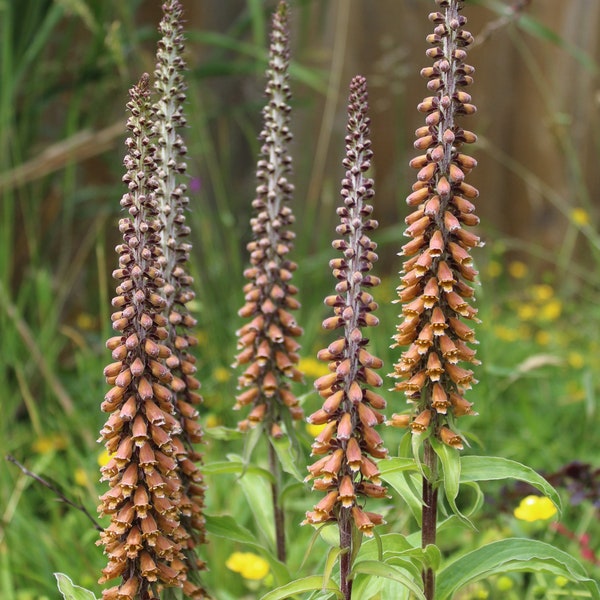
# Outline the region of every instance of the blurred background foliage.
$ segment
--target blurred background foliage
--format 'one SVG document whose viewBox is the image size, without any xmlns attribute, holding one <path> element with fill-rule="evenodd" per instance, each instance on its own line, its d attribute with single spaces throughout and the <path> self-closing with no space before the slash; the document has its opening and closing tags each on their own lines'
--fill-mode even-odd
<svg viewBox="0 0 600 600">
<path fill-rule="evenodd" d="M 98 490 L 96 434 L 105 418 L 98 408 L 105 391 L 102 369 L 109 357 L 103 343 L 110 334 L 111 272 L 115 264 L 127 91 L 144 71 L 153 71 L 159 0 L 0 0 L 0 434 L 1 455 L 13 454 L 35 472 L 55 481 L 94 512 Z M 599 1 L 467 0 L 465 10 L 476 44 L 468 58 L 477 70 L 472 93 L 479 112 L 464 125 L 480 136 L 474 152 L 480 164 L 469 179 L 480 191 L 480 233 L 487 244 L 475 257 L 481 272 L 478 385 L 469 396 L 481 415 L 467 424 L 473 452 L 503 455 L 549 473 L 574 460 L 600 465 L 598 438 L 600 237 L 598 233 L 600 174 Z M 433 3 L 425 0 L 297 0 L 292 3 L 292 71 L 294 144 L 297 284 L 303 306 L 297 319 L 306 331 L 302 343 L 307 413 L 319 403 L 310 385 L 323 368 L 313 357 L 327 339 L 319 327 L 327 311 L 321 300 L 334 287 L 328 265 L 338 200 L 348 83 L 356 72 L 369 81 L 376 190 L 375 205 L 382 285 L 376 292 L 381 324 L 373 334 L 373 351 L 391 366 L 398 353 L 389 349 L 398 309 L 393 306 L 408 193 L 416 174 L 409 169 L 414 131 L 423 121 L 415 106 L 427 93 L 418 71 L 429 63 L 423 52 Z M 200 377 L 206 399 L 202 419 L 207 429 L 207 464 L 243 450 L 241 441 L 221 440 L 219 425 L 234 427 L 240 415 L 231 413 L 237 375 L 231 370 L 246 255 L 266 57 L 269 16 L 274 3 L 264 0 L 182 0 L 187 20 L 188 142 L 194 277 L 196 282 Z M 56 599 L 52 571 L 66 571 L 81 585 L 93 586 L 104 560 L 94 543 L 97 535 L 82 515 L 67 508 L 4 460 L 0 464 L 0 597 L 9 600 Z M 209 513 L 227 512 L 252 527 L 247 490 L 231 493 L 232 477 L 215 476 L 208 493 Z M 290 527 L 313 503 L 301 485 L 289 489 Z M 589 531 L 595 512 L 591 501 L 566 514 L 574 531 Z M 214 565 L 215 585 L 225 585 L 218 598 L 254 597 L 240 578 L 222 582 Z M 210 563 L 223 565 L 235 547 L 214 543 L 208 549 Z M 390 412 L 404 408 L 402 397 L 389 395 Z M 491 530 L 504 531 L 509 518 L 499 514 Z M 385 432 L 394 455 L 401 433 Z M 290 561 L 299 565 L 306 549 L 299 544 Z M 591 543 L 600 546 L 598 525 Z M 309 433 L 301 431 L 308 450 Z"/>
</svg>

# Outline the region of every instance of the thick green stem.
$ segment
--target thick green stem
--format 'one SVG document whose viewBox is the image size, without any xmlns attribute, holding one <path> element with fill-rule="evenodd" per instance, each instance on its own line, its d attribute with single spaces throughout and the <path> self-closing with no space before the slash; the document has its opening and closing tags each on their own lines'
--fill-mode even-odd
<svg viewBox="0 0 600 600">
<path fill-rule="evenodd" d="M 275 531 L 277 555 L 279 561 L 286 563 L 286 558 L 285 520 L 284 508 L 280 505 L 279 490 L 280 492 L 280 467 L 275 449 L 271 443 L 269 443 L 269 464 L 271 473 L 274 475 L 274 480 L 271 486 Z"/>
<path fill-rule="evenodd" d="M 339 518 L 340 544 L 341 551 L 340 558 L 340 586 L 344 600 L 350 600 L 352 588 L 352 581 L 349 577 L 352 565 L 351 563 L 352 549 L 352 520 L 350 510 L 341 508 Z"/>
<path fill-rule="evenodd" d="M 430 477 L 423 477 L 422 533 L 422 547 L 424 548 L 430 544 L 435 544 L 436 540 L 437 518 L 437 499 L 438 489 L 435 483 L 437 477 L 438 463 L 437 457 L 429 441 L 427 439 L 424 443 L 424 463 L 429 469 Z M 433 569 L 429 568 L 423 570 L 422 575 L 424 587 L 424 593 L 427 600 L 433 600 L 435 591 L 435 573 Z"/>
</svg>

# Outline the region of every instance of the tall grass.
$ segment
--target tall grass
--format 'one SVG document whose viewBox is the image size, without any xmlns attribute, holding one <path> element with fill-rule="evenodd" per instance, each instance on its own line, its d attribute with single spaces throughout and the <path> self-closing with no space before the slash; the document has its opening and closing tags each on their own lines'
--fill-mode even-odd
<svg viewBox="0 0 600 600">
<path fill-rule="evenodd" d="M 98 407 L 105 390 L 101 375 L 106 358 L 103 342 L 109 335 L 109 293 L 120 185 L 123 108 L 127 88 L 152 61 L 154 26 L 139 3 L 87 2 L 0 2 L 0 323 L 1 455 L 13 454 L 32 471 L 58 482 L 69 496 L 80 499 L 92 512 L 98 495 L 96 434 L 103 419 Z M 473 448 L 525 462 L 548 473 L 575 459 L 597 464 L 599 346 L 595 336 L 598 320 L 598 216 L 588 163 L 578 157 L 576 141 L 567 126 L 555 142 L 557 155 L 569 163 L 571 188 L 553 188 L 525 160 L 516 161 L 487 134 L 477 151 L 510 172 L 545 208 L 559 207 L 558 233 L 552 248 L 505 234 L 485 217 L 480 230 L 488 245 L 479 255 L 483 288 L 478 294 L 481 369 L 473 396 L 481 416 L 469 423 L 467 434 Z M 244 442 L 224 426 L 234 427 L 235 377 L 229 368 L 234 356 L 243 265 L 257 140 L 260 86 L 267 59 L 265 31 L 269 6 L 249 0 L 227 31 L 189 30 L 189 175 L 201 182 L 198 192 L 192 185 L 190 224 L 195 233 L 193 265 L 197 296 L 199 374 L 205 399 L 203 419 L 208 431 L 207 463 L 244 459 Z M 93 588 L 104 561 L 86 517 L 51 499 L 49 493 L 3 460 L 0 464 L 0 596 L 7 600 L 58 599 L 51 572 L 62 571 L 78 577 L 77 583 Z M 319 143 L 332 148 L 342 133 L 325 117 L 311 136 L 311 148 L 297 147 L 296 180 L 322 182 L 298 211 L 297 275 L 302 305 L 297 321 L 305 328 L 304 357 L 309 359 L 327 342 L 317 326 L 327 311 L 321 300 L 329 292 L 329 244 L 335 219 L 331 205 L 341 173 L 315 171 L 309 158 Z M 299 55 L 307 62 L 290 67 L 298 113 L 305 120 L 323 102 L 337 104 L 334 65 L 316 62 L 302 45 L 315 13 L 324 21 L 330 13 L 319 3 L 301 2 L 296 8 Z M 241 541 L 246 530 L 259 539 L 271 536 L 266 519 L 256 525 L 251 506 L 260 506 L 269 491 L 259 472 L 262 455 L 243 485 L 234 485 L 238 474 L 210 474 L 207 502 L 210 512 L 235 515 Z M 540 23 L 544 8 L 540 2 L 536 13 L 510 29 L 517 55 L 531 70 L 534 91 L 548 95 L 540 75 L 541 53 L 557 49 L 562 57 L 576 56 L 573 68 L 597 73 L 598 63 Z M 391 305 L 403 224 L 382 222 L 376 239 L 391 268 L 378 292 L 380 324 L 371 341 L 373 352 L 391 366 L 395 358 L 389 346 L 398 308 Z M 289 570 L 323 571 L 330 546 L 303 527 L 289 553 Z M 259 584 L 234 576 L 224 578 L 223 567 L 211 569 L 207 582 L 221 599 L 257 598 Z M 463 539 L 465 546 L 486 535 L 504 535 L 524 527 L 500 509 L 489 514 L 489 525 Z M 576 533 L 588 532 L 597 543 L 600 533 L 590 502 L 567 510 L 565 520 Z M 304 487 L 294 482 L 283 491 L 292 524 L 299 523 L 307 507 Z M 231 552 L 245 545 L 219 540 L 205 550 L 211 565 L 224 565 Z M 472 9 L 483 21 L 493 21 L 505 8 L 489 0 L 479 0 Z M 532 532 L 577 554 L 579 545 L 545 528 Z M 237 77 L 250 88 L 237 103 L 221 96 Z M 400 432 L 388 431 L 384 440 L 392 452 L 400 443 Z M 303 398 L 307 415 L 318 408 L 319 398 L 309 393 Z M 484 185 L 478 185 L 491 204 L 507 202 Z M 272 564 L 273 583 L 285 580 L 285 573 Z M 393 523 L 397 532 L 407 530 L 410 516 Z M 471 57 L 474 64 L 486 52 L 486 40 Z M 299 431 L 305 454 L 309 453 L 310 435 Z M 451 548 L 455 543 L 449 529 L 440 542 Z M 192 60 L 198 48 L 204 48 L 202 62 Z M 409 131 L 421 124 L 415 110 Z M 490 597 L 505 597 L 490 583 Z M 538 119 L 556 116 L 551 106 Z M 218 535 L 220 523 L 214 520 L 211 535 Z M 598 566 L 588 565 L 598 579 Z"/>
</svg>

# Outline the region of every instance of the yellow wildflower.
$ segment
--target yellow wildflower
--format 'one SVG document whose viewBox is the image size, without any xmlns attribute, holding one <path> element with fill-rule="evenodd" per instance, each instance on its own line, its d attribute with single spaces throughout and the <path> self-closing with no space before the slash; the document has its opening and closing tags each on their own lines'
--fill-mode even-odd
<svg viewBox="0 0 600 600">
<path fill-rule="evenodd" d="M 533 299 L 539 302 L 544 302 L 549 300 L 554 294 L 554 290 L 551 285 L 545 284 L 539 284 L 531 287 L 530 292 Z"/>
<path fill-rule="evenodd" d="M 311 437 L 317 437 L 326 426 L 326 423 L 322 424 L 315 424 L 307 423 L 306 426 L 306 430 Z"/>
<path fill-rule="evenodd" d="M 64 450 L 67 446 L 67 440 L 63 435 L 55 434 L 40 437 L 35 440 L 32 445 L 32 450 L 37 453 L 42 454 L 47 454 L 54 451 Z"/>
<path fill-rule="evenodd" d="M 559 299 L 551 300 L 542 306 L 539 311 L 540 319 L 546 321 L 554 321 L 559 318 L 562 312 L 562 303 Z"/>
<path fill-rule="evenodd" d="M 101 468 L 102 467 L 106 466 L 111 459 L 112 458 L 112 454 L 110 454 L 105 448 L 100 454 L 97 459 L 98 464 Z"/>
<path fill-rule="evenodd" d="M 545 346 L 549 345 L 551 341 L 551 337 L 549 333 L 547 331 L 541 330 L 536 333 L 535 338 L 536 343 L 541 346 Z"/>
<path fill-rule="evenodd" d="M 500 262 L 496 261 L 490 261 L 487 266 L 486 271 L 488 277 L 492 279 L 496 278 L 500 276 L 502 272 L 502 266 Z"/>
<path fill-rule="evenodd" d="M 514 511 L 514 516 L 518 519 L 529 522 L 549 519 L 557 513 L 556 507 L 550 499 L 544 496 L 530 495 L 521 500 L 520 504 Z"/>
<path fill-rule="evenodd" d="M 497 325 L 499 326 L 494 327 L 494 332 L 497 338 L 503 341 L 511 342 L 518 341 L 520 336 L 518 331 L 514 329 L 501 325 Z"/>
<path fill-rule="evenodd" d="M 581 369 L 585 364 L 585 359 L 582 354 L 578 352 L 573 351 L 568 354 L 568 363 L 572 368 L 577 369 Z"/>
<path fill-rule="evenodd" d="M 85 469 L 81 468 L 77 468 L 74 473 L 74 480 L 76 484 L 82 487 L 88 486 L 90 482 L 89 478 Z"/>
<path fill-rule="evenodd" d="M 526 321 L 531 320 L 535 317 L 538 311 L 537 307 L 530 303 L 526 303 L 524 304 L 520 304 L 517 309 L 517 313 L 520 320 Z"/>
<path fill-rule="evenodd" d="M 514 587 L 514 581 L 509 577 L 505 575 L 500 576 L 496 582 L 496 586 L 498 590 L 503 592 L 508 591 Z"/>
<path fill-rule="evenodd" d="M 224 383 L 228 381 L 231 376 L 231 370 L 221 366 L 214 369 L 213 373 L 213 377 L 216 381 L 220 383 Z"/>
<path fill-rule="evenodd" d="M 86 331 L 90 331 L 95 329 L 97 324 L 96 321 L 98 320 L 94 316 L 88 313 L 83 312 L 78 314 L 75 319 L 76 326 L 81 330 Z"/>
<path fill-rule="evenodd" d="M 197 345 L 200 346 L 206 346 L 208 342 L 209 337 L 206 331 L 200 330 L 194 331 L 194 335 L 197 340 Z"/>
<path fill-rule="evenodd" d="M 589 225 L 590 221 L 590 217 L 588 212 L 584 209 L 580 208 L 574 208 L 571 212 L 570 216 L 571 220 L 574 224 L 582 227 Z"/>
<path fill-rule="evenodd" d="M 225 564 L 229 569 L 242 575 L 245 579 L 254 580 L 259 580 L 264 578 L 269 572 L 269 565 L 267 561 L 261 557 L 251 552 L 234 552 L 227 560 Z"/>
<path fill-rule="evenodd" d="M 569 582 L 569 581 L 566 577 L 562 576 L 557 576 L 554 581 L 557 586 L 560 587 L 565 587 Z"/>
<path fill-rule="evenodd" d="M 206 417 L 205 422 L 205 426 L 207 429 L 217 427 L 217 426 L 222 425 L 222 421 L 220 417 L 214 414 L 208 414 Z"/>
<path fill-rule="evenodd" d="M 328 368 L 326 363 L 320 361 L 315 358 L 311 357 L 307 357 L 305 358 L 301 358 L 298 364 L 298 368 L 306 377 L 313 378 L 317 378 L 324 375 L 328 374 L 330 372 Z"/>
<path fill-rule="evenodd" d="M 520 261 L 512 261 L 508 266 L 508 271 L 511 276 L 516 279 L 522 279 L 526 277 L 528 273 L 528 267 L 524 262 Z"/>
</svg>

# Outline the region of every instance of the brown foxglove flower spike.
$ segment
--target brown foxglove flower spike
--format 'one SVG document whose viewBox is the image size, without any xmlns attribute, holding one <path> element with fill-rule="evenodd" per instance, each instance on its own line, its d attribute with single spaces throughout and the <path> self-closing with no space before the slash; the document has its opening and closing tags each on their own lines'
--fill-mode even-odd
<svg viewBox="0 0 600 600">
<path fill-rule="evenodd" d="M 196 297 L 191 287 L 193 280 L 187 271 L 187 267 L 191 245 L 187 240 L 191 229 L 186 225 L 185 210 L 189 202 L 186 192 L 186 186 L 181 180 L 186 170 L 185 158 L 187 150 L 179 131 L 183 129 L 186 123 L 183 111 L 186 88 L 183 77 L 185 66 L 182 56 L 184 49 L 181 3 L 177 0 L 170 0 L 162 6 L 164 15 L 158 28 L 162 36 L 158 43 L 155 87 L 159 94 L 158 102 L 153 105 L 154 126 L 157 136 L 156 174 L 159 184 L 156 195 L 159 206 L 159 216 L 162 221 L 160 263 L 165 281 L 163 291 L 166 301 L 163 313 L 168 320 L 168 338 L 165 343 L 171 348 L 172 354 L 165 361 L 173 376 L 170 385 L 173 395 L 175 415 L 182 427 L 181 435 L 174 439 L 180 466 L 179 473 L 182 483 L 182 494 L 180 506 L 182 526 L 190 533 L 185 554 L 191 571 L 204 567 L 192 551 L 196 544 L 205 542 L 204 499 L 203 475 L 195 463 L 201 462 L 201 454 L 194 449 L 193 444 L 202 442 L 202 430 L 198 420 L 197 406 L 203 401 L 199 393 L 200 383 L 195 377 L 196 359 L 188 349 L 197 344 L 197 339 L 190 333 L 196 322 L 185 305 Z M 199 587 L 193 592 L 191 582 L 187 582 L 187 595 L 193 598 L 204 598 L 206 593 Z"/>
<path fill-rule="evenodd" d="M 376 245 L 368 236 L 378 225 L 371 217 L 372 207 L 369 203 L 374 194 L 373 180 L 364 175 L 370 167 L 372 155 L 369 128 L 366 81 L 361 75 L 351 81 L 346 142 L 346 156 L 343 162 L 346 172 L 341 192 L 344 203 L 337 211 L 341 221 L 336 230 L 341 237 L 333 242 L 333 247 L 341 252 L 342 257 L 329 261 L 337 282 L 334 294 L 325 298 L 325 304 L 333 309 L 334 316 L 326 319 L 323 324 L 324 329 L 343 329 L 343 336 L 318 353 L 318 358 L 328 362 L 331 373 L 321 377 L 314 384 L 324 400 L 323 407 L 308 417 L 310 423 L 326 425 L 312 445 L 313 453 L 320 458 L 308 468 L 310 474 L 307 479 L 315 479 L 314 488 L 327 494 L 306 516 L 304 523 L 316 524 L 330 520 L 352 520 L 356 528 L 367 535 L 372 535 L 372 527 L 382 521 L 381 516 L 364 512 L 357 497 L 384 497 L 387 491 L 380 484 L 379 471 L 372 458 L 383 458 L 388 454 L 375 427 L 385 419 L 379 411 L 385 407 L 385 399 L 368 388 L 382 386 L 382 379 L 377 372 L 383 362 L 367 351 L 368 340 L 363 334 L 364 327 L 376 325 L 378 321 L 372 312 L 378 307 L 368 290 L 379 284 L 379 279 L 369 273 L 377 258 Z"/>
<path fill-rule="evenodd" d="M 463 0 L 435 0 L 442 11 L 430 13 L 429 18 L 435 25 L 434 32 L 426 38 L 432 46 L 426 53 L 435 63 L 421 71 L 432 94 L 419 104 L 418 110 L 426 114 L 425 126 L 417 129 L 415 147 L 424 153 L 411 160 L 410 166 L 418 170 L 417 179 L 406 202 L 416 210 L 406 218 L 407 228 L 405 234 L 412 239 L 403 246 L 403 255 L 409 257 L 404 263 L 398 294 L 403 303 L 402 318 L 394 338 L 397 346 L 409 346 L 395 366 L 396 390 L 403 391 L 414 406 L 413 420 L 394 414 L 390 425 L 410 426 L 415 435 L 429 430 L 443 442 L 453 447 L 462 448 L 462 438 L 452 430 L 457 416 L 474 413 L 462 394 L 474 382 L 472 370 L 458 366 L 458 362 L 479 363 L 465 342 L 474 343 L 473 331 L 462 320 L 476 320 L 477 311 L 471 304 L 474 293 L 470 284 L 477 275 L 469 251 L 480 244 L 480 238 L 463 227 L 478 224 L 472 200 L 478 196 L 477 190 L 464 179 L 476 165 L 475 159 L 463 153 L 462 145 L 476 141 L 476 136 L 459 125 L 458 118 L 476 112 L 470 96 L 464 89 L 472 83 L 473 68 L 465 63 L 466 49 L 474 39 L 464 28 L 467 19 L 460 14 Z"/>
<path fill-rule="evenodd" d="M 124 242 L 117 247 L 120 267 L 112 274 L 119 282 L 113 304 L 116 309 L 112 316 L 113 328 L 119 333 L 106 342 L 114 361 L 103 371 L 110 386 L 101 409 L 111 414 L 100 434 L 112 456 L 110 462 L 102 469 L 103 479 L 109 481 L 110 489 L 101 498 L 99 512 L 111 516 L 111 523 L 100 536 L 109 559 L 100 583 L 119 577 L 123 582 L 102 593 L 105 600 L 129 600 L 158 597 L 158 586 L 182 586 L 186 573 L 180 568 L 181 548 L 188 536 L 179 523 L 181 484 L 178 474 L 178 451 L 172 439 L 182 431 L 174 413 L 170 385 L 173 377 L 165 361 L 172 354 L 165 342 L 168 336 L 167 320 L 161 313 L 165 305 L 162 289 L 164 282 L 159 262 L 161 224 L 155 192 L 159 184 L 156 177 L 155 148 L 151 134 L 149 77 L 147 73 L 130 92 L 128 128 L 131 136 L 126 141 L 128 152 L 123 160 L 127 171 L 123 179 L 129 189 L 120 202 L 130 215 L 119 222 Z"/>
<path fill-rule="evenodd" d="M 239 379 L 239 388 L 243 390 L 236 398 L 235 408 L 251 407 L 248 417 L 239 424 L 241 431 L 264 421 L 271 436 L 279 437 L 283 434 L 280 425 L 285 411 L 289 411 L 293 419 L 300 419 L 303 415 L 298 400 L 291 391 L 288 380 L 299 381 L 303 378 L 296 366 L 299 360 L 297 338 L 302 332 L 291 312 L 300 306 L 295 296 L 298 290 L 291 282 L 292 274 L 298 266 L 288 258 L 295 235 L 290 229 L 294 219 L 289 203 L 294 188 L 288 179 L 291 172 L 291 159 L 287 147 L 292 138 L 289 127 L 290 112 L 288 20 L 288 6 L 282 0 L 273 16 L 266 91 L 268 102 L 263 110 L 264 126 L 260 136 L 262 146 L 257 168 L 257 180 L 256 197 L 252 204 L 255 212 L 251 222 L 253 239 L 248 245 L 251 266 L 243 272 L 248 281 L 244 287 L 245 303 L 238 313 L 249 320 L 237 333 L 239 352 L 234 366 L 241 366 L 244 370 Z"/>
</svg>

